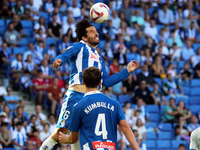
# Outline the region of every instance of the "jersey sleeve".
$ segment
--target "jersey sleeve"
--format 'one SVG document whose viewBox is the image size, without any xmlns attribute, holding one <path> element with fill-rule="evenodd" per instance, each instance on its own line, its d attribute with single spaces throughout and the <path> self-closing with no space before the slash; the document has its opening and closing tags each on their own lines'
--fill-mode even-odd
<svg viewBox="0 0 200 150">
<path fill-rule="evenodd" d="M 64 52 L 56 57 L 55 60 L 60 59 L 62 60 L 61 67 L 63 65 L 68 61 L 74 56 L 76 56 L 79 52 L 81 48 L 82 47 L 78 47 L 78 45 L 73 46 L 75 45 L 68 47 Z"/>
<path fill-rule="evenodd" d="M 71 122 L 69 128 L 69 130 L 75 132 L 79 132 L 81 121 L 81 107 L 80 106 L 82 105 L 76 104 L 75 103 L 75 107 L 74 105 L 71 112 Z"/>
<path fill-rule="evenodd" d="M 115 74 L 111 76 L 110 77 L 107 71 L 106 72 L 105 63 L 103 59 L 102 60 L 102 70 L 101 70 L 103 73 L 102 78 L 103 82 L 102 84 L 107 87 L 113 86 L 114 85 L 121 81 L 122 81 L 127 78 L 130 74 L 126 68 L 121 71 L 120 72 Z"/>
<path fill-rule="evenodd" d="M 120 121 L 126 119 L 121 106 L 118 101 L 117 103 L 117 123 L 119 124 Z"/>
<path fill-rule="evenodd" d="M 197 148 L 197 141 L 195 140 L 197 140 L 195 135 L 195 131 L 194 133 L 193 131 L 190 137 L 190 147 L 189 145 L 190 150 L 197 150 L 198 146 Z"/>
</svg>

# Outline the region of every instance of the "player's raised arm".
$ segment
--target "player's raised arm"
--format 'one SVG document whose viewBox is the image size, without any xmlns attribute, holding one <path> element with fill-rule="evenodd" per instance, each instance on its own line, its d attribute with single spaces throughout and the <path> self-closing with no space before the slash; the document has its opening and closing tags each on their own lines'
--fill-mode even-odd
<svg viewBox="0 0 200 150">
<path fill-rule="evenodd" d="M 103 82 L 102 84 L 107 87 L 113 86 L 115 84 L 121 81 L 122 81 L 128 77 L 132 71 L 133 71 L 139 67 L 139 63 L 137 61 L 133 60 L 134 61 L 129 62 L 126 68 L 121 71 L 120 72 L 115 74 L 111 76 L 109 76 L 105 68 L 105 64 L 103 61 L 102 66 L 103 75 L 102 76 Z"/>
</svg>

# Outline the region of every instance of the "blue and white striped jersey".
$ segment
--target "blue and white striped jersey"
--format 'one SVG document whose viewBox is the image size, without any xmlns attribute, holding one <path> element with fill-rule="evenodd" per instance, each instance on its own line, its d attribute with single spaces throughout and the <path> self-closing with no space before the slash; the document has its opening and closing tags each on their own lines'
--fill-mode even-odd
<svg viewBox="0 0 200 150">
<path fill-rule="evenodd" d="M 127 69 L 126 68 L 124 69 L 120 72 L 110 77 L 106 70 L 105 65 L 105 63 L 102 57 L 97 51 L 82 40 L 78 43 L 76 43 L 66 49 L 64 53 L 57 56 L 55 60 L 59 59 L 63 60 L 62 61 L 61 65 L 65 64 L 68 60 L 70 63 L 71 71 L 70 75 L 70 79 L 69 84 L 71 86 L 78 84 L 82 84 L 82 71 L 86 68 L 93 66 L 98 68 L 101 70 L 102 74 L 102 84 L 107 87 L 109 87 L 125 79 L 130 75 Z"/>
</svg>

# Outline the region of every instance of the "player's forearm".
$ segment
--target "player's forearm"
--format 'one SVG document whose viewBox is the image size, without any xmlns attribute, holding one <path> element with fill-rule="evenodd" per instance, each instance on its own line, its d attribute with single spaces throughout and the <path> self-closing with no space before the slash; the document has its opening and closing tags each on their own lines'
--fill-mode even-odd
<svg viewBox="0 0 200 150">
<path fill-rule="evenodd" d="M 68 51 L 67 53 L 66 51 L 64 52 L 63 53 L 58 55 L 55 59 L 56 60 L 61 59 L 62 61 L 61 65 L 60 66 L 64 65 L 73 55 L 72 51 Z"/>
</svg>

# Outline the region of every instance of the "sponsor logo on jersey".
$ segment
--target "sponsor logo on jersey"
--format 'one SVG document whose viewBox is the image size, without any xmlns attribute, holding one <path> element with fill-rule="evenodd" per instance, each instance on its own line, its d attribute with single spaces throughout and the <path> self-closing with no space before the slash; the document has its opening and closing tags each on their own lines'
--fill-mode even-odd
<svg viewBox="0 0 200 150">
<path fill-rule="evenodd" d="M 61 126 L 64 127 L 65 125 L 65 121 L 64 119 L 61 123 Z"/>
<path fill-rule="evenodd" d="M 100 141 L 96 142 L 92 142 L 93 149 L 103 148 L 111 150 L 116 150 L 115 147 L 115 143 L 113 142 L 103 142 Z"/>
<path fill-rule="evenodd" d="M 63 50 L 63 52 L 67 51 L 68 50 L 74 46 L 69 46 L 69 47 Z"/>
<path fill-rule="evenodd" d="M 90 58 L 95 61 L 99 63 L 100 61 L 99 60 L 99 56 L 94 53 L 90 53 Z"/>
</svg>

